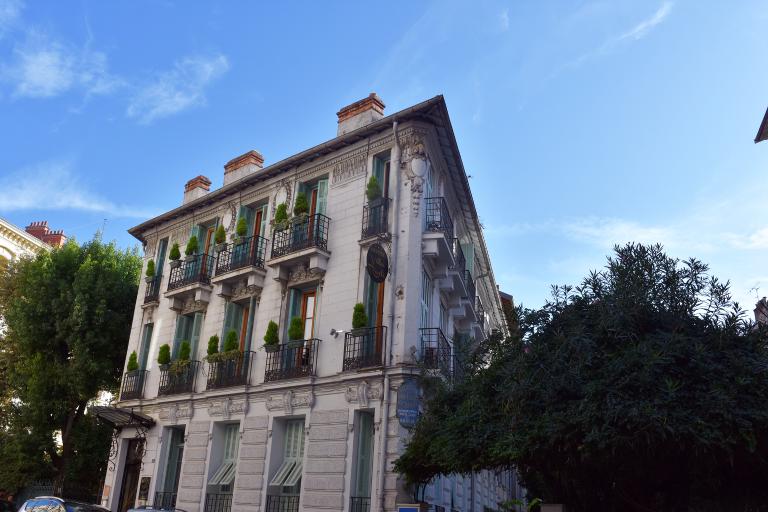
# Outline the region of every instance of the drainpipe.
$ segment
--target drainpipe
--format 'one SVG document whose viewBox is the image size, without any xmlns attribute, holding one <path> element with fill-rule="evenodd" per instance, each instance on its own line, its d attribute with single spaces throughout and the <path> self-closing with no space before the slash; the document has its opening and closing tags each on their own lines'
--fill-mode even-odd
<svg viewBox="0 0 768 512">
<path fill-rule="evenodd" d="M 383 395 L 384 400 L 382 410 L 380 453 L 380 465 L 378 477 L 378 511 L 383 512 L 385 508 L 385 495 L 384 491 L 385 475 L 387 464 L 387 440 L 390 400 L 390 378 L 388 370 L 393 361 L 393 354 L 392 350 L 395 334 L 394 322 L 395 316 L 395 297 L 393 292 L 389 310 L 389 339 L 388 356 L 385 352 Z M 398 122 L 393 120 L 394 147 L 391 159 L 396 181 L 394 189 L 393 202 L 393 223 L 391 253 L 392 261 L 391 272 L 392 292 L 396 283 L 397 253 L 399 234 L 400 161 L 401 157 L 401 150 L 398 139 L 397 130 Z"/>
</svg>

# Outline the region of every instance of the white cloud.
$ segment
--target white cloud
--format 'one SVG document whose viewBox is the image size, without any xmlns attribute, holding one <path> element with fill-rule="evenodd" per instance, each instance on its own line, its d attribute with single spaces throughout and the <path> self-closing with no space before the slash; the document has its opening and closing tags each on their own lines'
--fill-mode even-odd
<svg viewBox="0 0 768 512">
<path fill-rule="evenodd" d="M 628 31 L 624 33 L 617 38 L 617 41 L 621 41 L 629 39 L 634 40 L 638 40 L 644 37 L 654 28 L 665 20 L 671 11 L 672 6 L 672 2 L 664 2 L 654 14 L 649 18 L 642 21 Z"/>
<path fill-rule="evenodd" d="M 507 31 L 509 28 L 510 23 L 509 16 L 509 8 L 504 8 L 506 9 L 503 9 L 499 16 L 499 21 L 502 31 Z"/>
<path fill-rule="evenodd" d="M 22 2 L 19 0 L 0 0 L 0 37 L 15 24 L 18 19 L 23 6 Z"/>
<path fill-rule="evenodd" d="M 14 97 L 43 98 L 54 97 L 76 88 L 82 90 L 88 95 L 109 93 L 123 84 L 122 80 L 109 74 L 107 67 L 107 58 L 104 53 L 91 51 L 87 48 L 78 49 L 52 38 L 41 32 L 32 30 L 28 32 L 26 41 L 14 47 L 12 63 L 2 69 L 3 80 L 14 85 Z"/>
<path fill-rule="evenodd" d="M 0 212 L 8 212 L 24 210 L 73 210 L 106 214 L 114 217 L 147 218 L 154 216 L 157 212 L 116 204 L 88 190 L 87 186 L 72 172 L 71 163 L 66 161 L 50 161 L 26 168 L 0 179 Z"/>
<path fill-rule="evenodd" d="M 138 92 L 132 100 L 127 109 L 126 113 L 129 117 L 137 119 L 142 123 L 150 123 L 157 119 L 170 116 L 193 107 L 204 105 L 206 101 L 205 88 L 213 81 L 229 70 L 229 64 L 227 59 L 224 55 L 187 57 L 175 63 L 173 70 L 159 74 L 156 78 Z"/>
</svg>

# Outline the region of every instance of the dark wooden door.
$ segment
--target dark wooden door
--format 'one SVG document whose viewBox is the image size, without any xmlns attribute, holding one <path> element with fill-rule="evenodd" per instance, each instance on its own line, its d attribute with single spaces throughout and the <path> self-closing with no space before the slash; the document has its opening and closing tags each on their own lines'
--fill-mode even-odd
<svg viewBox="0 0 768 512">
<path fill-rule="evenodd" d="M 128 442 L 128 447 L 121 486 L 118 512 L 124 512 L 133 507 L 134 507 L 142 462 L 144 441 L 140 439 L 133 439 Z"/>
</svg>

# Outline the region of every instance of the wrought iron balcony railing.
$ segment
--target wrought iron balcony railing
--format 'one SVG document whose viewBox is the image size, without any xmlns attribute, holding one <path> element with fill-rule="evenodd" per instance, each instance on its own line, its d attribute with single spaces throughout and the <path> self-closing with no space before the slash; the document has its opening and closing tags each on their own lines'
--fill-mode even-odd
<svg viewBox="0 0 768 512">
<path fill-rule="evenodd" d="M 148 282 L 146 284 L 144 302 L 145 304 L 157 301 L 159 300 L 159 295 L 160 287 L 162 276 L 159 275 L 154 277 Z"/>
<path fill-rule="evenodd" d="M 156 509 L 163 510 L 171 510 L 175 508 L 177 499 L 177 493 L 168 491 L 169 492 L 159 491 L 155 492 L 154 501 L 152 507 Z"/>
<path fill-rule="evenodd" d="M 458 238 L 453 238 L 453 247 L 454 265 L 450 267 L 452 271 L 453 270 L 460 272 L 466 269 L 466 259 L 462 248 Z"/>
<path fill-rule="evenodd" d="M 255 267 L 260 269 L 264 269 L 264 261 L 266 248 L 268 241 L 267 239 L 259 236 L 245 237 L 239 242 L 228 244 L 226 248 L 218 253 L 216 263 L 216 276 L 220 275 L 236 270 L 247 267 Z"/>
<path fill-rule="evenodd" d="M 204 512 L 230 512 L 232 504 L 232 493 L 206 493 Z"/>
<path fill-rule="evenodd" d="M 148 372 L 143 370 L 136 370 L 134 371 L 126 372 L 123 376 L 120 395 L 120 400 L 127 400 L 143 398 L 143 388 Z"/>
<path fill-rule="evenodd" d="M 475 303 L 475 310 L 477 318 L 478 318 L 478 322 L 482 330 L 484 326 L 485 319 L 484 308 L 481 301 L 479 296 L 476 296 Z"/>
<path fill-rule="evenodd" d="M 271 253 L 271 257 L 275 258 L 305 249 L 316 247 L 327 251 L 328 235 L 330 219 L 321 213 L 301 218 L 294 217 L 285 229 L 276 229 L 274 233 Z"/>
<path fill-rule="evenodd" d="M 185 364 L 179 365 L 178 362 L 161 369 L 160 374 L 160 382 L 158 391 L 158 395 L 163 396 L 183 393 L 194 392 L 195 379 L 200 361 L 189 361 Z"/>
<path fill-rule="evenodd" d="M 318 347 L 320 342 L 319 338 L 303 340 L 292 341 L 279 345 L 278 349 L 267 353 L 266 367 L 265 372 L 265 382 L 310 376 L 314 374 L 316 368 Z"/>
<path fill-rule="evenodd" d="M 210 280 L 213 273 L 214 265 L 214 257 L 206 254 L 199 254 L 189 259 L 185 259 L 180 266 L 171 270 L 168 288 L 169 291 L 191 284 L 210 284 Z"/>
<path fill-rule="evenodd" d="M 286 496 L 268 495 L 266 502 L 265 512 L 299 512 L 299 504 L 300 496 Z"/>
<path fill-rule="evenodd" d="M 390 198 L 379 198 L 364 205 L 362 223 L 362 231 L 361 238 L 365 239 L 371 237 L 388 233 L 388 221 Z"/>
<path fill-rule="evenodd" d="M 249 380 L 251 362 L 254 356 L 254 352 L 241 352 L 231 358 L 227 358 L 216 361 L 208 361 L 207 389 L 215 389 L 248 384 Z"/>
<path fill-rule="evenodd" d="M 472 303 L 473 308 L 474 306 L 475 299 L 476 293 L 475 284 L 470 270 L 464 270 L 464 279 L 467 291 L 467 297 Z"/>
<path fill-rule="evenodd" d="M 383 354 L 383 347 L 387 330 L 386 326 L 380 326 L 368 328 L 356 329 L 345 334 L 343 369 L 345 371 L 380 366 L 383 364 L 382 356 Z"/>
<path fill-rule="evenodd" d="M 350 512 L 370 512 L 370 497 L 350 497 Z"/>
<path fill-rule="evenodd" d="M 420 328 L 421 336 L 421 346 L 422 362 L 425 368 L 431 370 L 437 370 L 450 380 L 452 369 L 452 351 L 451 346 L 444 334 L 440 328 Z"/>
<path fill-rule="evenodd" d="M 452 240 L 454 235 L 454 231 L 453 222 L 448 209 L 447 204 L 443 197 L 432 197 L 425 199 L 426 205 L 425 211 L 426 215 L 426 219 L 425 230 L 431 232 L 441 232 L 445 235 L 447 239 Z"/>
</svg>

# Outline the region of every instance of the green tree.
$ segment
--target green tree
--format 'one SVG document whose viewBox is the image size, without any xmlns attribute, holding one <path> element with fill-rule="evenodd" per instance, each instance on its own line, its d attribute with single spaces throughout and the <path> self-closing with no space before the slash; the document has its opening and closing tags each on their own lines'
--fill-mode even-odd
<svg viewBox="0 0 768 512">
<path fill-rule="evenodd" d="M 493 336 L 479 347 L 465 370 L 470 377 L 451 388 L 431 380 L 423 380 L 428 406 L 396 467 L 413 482 L 425 482 L 437 474 L 464 473 L 481 469 L 517 467 L 531 494 L 569 505 L 571 510 L 636 511 L 766 510 L 768 469 L 768 332 L 750 323 L 731 298 L 728 285 L 709 275 L 707 265 L 694 259 L 682 261 L 668 257 L 660 246 L 629 245 L 616 248 L 605 269 L 591 274 L 577 287 L 554 287 L 553 299 L 540 310 L 519 310 L 520 334 L 505 341 Z"/>
<path fill-rule="evenodd" d="M 1 445 L 4 453 L 12 452 L 0 467 L 0 485 L 9 490 L 39 477 L 50 476 L 55 478 L 57 491 L 61 491 L 70 465 L 77 456 L 75 439 L 83 429 L 88 403 L 104 391 L 117 392 L 123 367 L 142 263 L 136 251 L 121 251 L 113 244 L 104 244 L 99 238 L 80 246 L 72 240 L 60 248 L 40 252 L 36 257 L 13 261 L 0 276 L 0 313 L 6 324 L 2 347 L 3 386 L 0 417 L 4 423 L 0 429 L 7 438 Z M 19 467 L 31 463 L 29 470 L 17 473 Z"/>
</svg>

